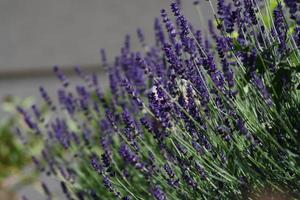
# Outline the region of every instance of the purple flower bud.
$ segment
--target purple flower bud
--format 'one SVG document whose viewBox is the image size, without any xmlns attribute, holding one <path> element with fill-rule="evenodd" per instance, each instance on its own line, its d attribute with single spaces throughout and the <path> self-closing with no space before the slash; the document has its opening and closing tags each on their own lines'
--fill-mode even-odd
<svg viewBox="0 0 300 200">
<path fill-rule="evenodd" d="M 126 196 L 121 199 L 123 200 L 132 200 L 132 198 L 128 196 Z"/>
<path fill-rule="evenodd" d="M 207 174 L 203 166 L 197 161 L 195 163 L 195 167 L 198 172 L 199 174 L 200 172 L 200 175 L 204 178 L 208 177 L 207 176 Z"/>
<path fill-rule="evenodd" d="M 144 48 L 146 46 L 145 41 L 145 37 L 143 31 L 141 29 L 137 29 L 137 34 L 139 41 L 142 45 Z"/>
<path fill-rule="evenodd" d="M 199 155 L 203 155 L 204 154 L 204 150 L 202 146 L 197 142 L 196 141 L 192 141 L 192 145 L 196 151 L 197 151 Z"/>
<path fill-rule="evenodd" d="M 160 86 L 153 88 L 151 92 L 148 95 L 149 102 L 149 106 L 151 110 L 159 121 L 161 122 L 164 127 L 171 127 L 171 117 L 169 112 L 172 110 L 172 105 L 169 98 L 162 89 Z"/>
<path fill-rule="evenodd" d="M 252 75 L 252 79 L 253 83 L 258 89 L 261 93 L 264 99 L 268 105 L 272 105 L 272 101 L 271 96 L 264 83 L 262 77 L 261 77 L 255 72 L 253 72 Z"/>
<path fill-rule="evenodd" d="M 225 5 L 223 4 L 225 4 L 225 0 L 218 0 L 217 4 L 218 8 L 218 12 L 217 10 L 218 16 L 219 14 L 221 18 L 224 18 Z"/>
<path fill-rule="evenodd" d="M 68 188 L 67 187 L 65 182 L 63 181 L 60 182 L 60 183 L 62 190 L 64 194 L 67 199 L 68 200 L 73 200 L 72 196 Z"/>
<path fill-rule="evenodd" d="M 62 83 L 64 87 L 67 87 L 69 84 L 69 82 L 65 75 L 63 73 L 58 66 L 54 66 L 53 68 L 54 72 L 57 76 L 58 78 Z"/>
<path fill-rule="evenodd" d="M 104 176 L 103 181 L 105 187 L 106 187 L 111 191 L 113 191 L 112 187 L 113 189 L 111 181 L 109 178 L 110 177 Z"/>
<path fill-rule="evenodd" d="M 139 136 L 139 134 L 136 124 L 132 115 L 128 110 L 128 109 L 125 108 L 123 114 L 122 114 L 125 125 L 125 129 L 124 130 L 125 134 L 129 141 L 132 141 L 138 134 Z"/>
<path fill-rule="evenodd" d="M 171 9 L 174 14 L 175 17 L 178 17 L 180 14 L 180 10 L 178 5 L 176 5 L 178 4 L 174 2 L 172 3 L 171 4 Z"/>
<path fill-rule="evenodd" d="M 140 161 L 140 157 L 137 156 L 127 145 L 123 144 L 122 144 L 120 148 L 119 152 L 124 161 L 130 163 L 134 165 L 138 163 Z"/>
<path fill-rule="evenodd" d="M 193 188 L 194 188 L 194 189 L 198 187 L 198 185 L 196 181 L 190 176 L 185 172 L 184 172 L 182 176 L 183 178 L 187 183 L 189 185 Z"/>
<path fill-rule="evenodd" d="M 49 107 L 53 110 L 57 109 L 56 108 L 53 104 L 53 103 L 45 89 L 41 86 L 39 89 L 40 91 L 40 93 L 42 97 Z"/>
<path fill-rule="evenodd" d="M 43 190 L 45 194 L 48 198 L 50 200 L 52 199 L 52 195 L 48 187 L 45 182 L 42 182 L 41 185 Z"/>
<path fill-rule="evenodd" d="M 39 122 L 41 119 L 41 113 L 37 106 L 36 105 L 32 105 L 31 107 L 35 117 Z"/>
<path fill-rule="evenodd" d="M 101 49 L 100 52 L 102 64 L 103 66 L 107 66 L 107 58 L 106 53 L 104 49 Z"/>
<path fill-rule="evenodd" d="M 296 14 L 298 10 L 298 8 L 297 4 L 295 0 L 284 0 L 285 3 L 288 8 L 289 8 L 290 16 L 291 19 L 296 20 L 297 16 Z"/>
<path fill-rule="evenodd" d="M 161 45 L 165 43 L 165 37 L 163 29 L 161 24 L 158 18 L 155 18 L 154 27 L 155 32 L 156 44 L 157 46 Z"/>
<path fill-rule="evenodd" d="M 68 127 L 64 119 L 55 118 L 57 119 L 52 123 L 51 124 L 52 129 L 55 134 L 56 139 L 67 149 L 70 145 L 71 140 L 72 136 L 69 131 Z"/>
<path fill-rule="evenodd" d="M 236 123 L 238 130 L 240 130 L 240 131 L 243 135 L 247 135 L 248 131 L 246 127 L 245 128 L 245 124 L 244 121 L 240 118 L 239 118 Z"/>
<path fill-rule="evenodd" d="M 168 34 L 169 34 L 169 38 L 172 43 L 175 43 L 175 38 L 177 34 L 177 33 L 176 29 L 174 25 L 169 18 L 165 10 L 163 8 L 161 11 L 161 15 L 163 19 L 163 21 L 167 30 Z"/>
<path fill-rule="evenodd" d="M 184 69 L 173 50 L 171 45 L 167 43 L 165 43 L 164 46 L 164 51 L 166 55 L 167 59 L 171 66 L 169 67 L 172 68 L 175 72 L 176 73 L 180 75 L 182 75 L 184 71 Z"/>
<path fill-rule="evenodd" d="M 35 165 L 36 168 L 41 172 L 45 171 L 44 170 L 44 168 L 38 159 L 34 156 L 32 156 L 32 160 Z"/>
<path fill-rule="evenodd" d="M 78 199 L 79 200 L 84 200 L 85 198 L 85 192 L 81 191 L 77 191 L 79 192 L 76 192 L 76 196 Z M 96 199 L 95 198 L 95 200 L 96 200 Z"/>
<path fill-rule="evenodd" d="M 18 106 L 17 108 L 18 112 L 22 114 L 24 121 L 29 128 L 33 130 L 38 134 L 40 134 L 40 131 L 37 123 L 34 122 L 28 112 L 27 112 L 22 108 Z"/>
<path fill-rule="evenodd" d="M 167 198 L 165 194 L 161 188 L 160 186 L 156 186 L 152 189 L 152 193 L 156 200 L 167 200 Z"/>
<path fill-rule="evenodd" d="M 174 172 L 168 163 L 165 163 L 167 164 L 163 164 L 165 165 L 163 166 L 165 170 L 170 178 L 174 178 L 175 174 Z"/>
<path fill-rule="evenodd" d="M 17 135 L 18 139 L 20 139 L 20 141 L 24 144 L 28 143 L 27 142 L 27 141 L 24 136 L 20 128 L 18 127 L 17 126 L 14 132 L 15 134 L 16 132 L 16 137 Z"/>
<path fill-rule="evenodd" d="M 142 107 L 143 108 L 144 105 L 142 100 L 138 95 L 137 93 L 127 79 L 124 79 L 122 82 L 122 86 L 124 86 L 127 92 L 132 98 L 141 110 Z"/>
<path fill-rule="evenodd" d="M 281 3 L 278 3 L 277 7 L 275 8 L 273 12 L 274 16 L 274 22 L 275 28 L 277 35 L 278 38 L 280 42 L 279 47 L 279 51 L 280 53 L 284 53 L 287 47 L 286 44 L 287 31 L 288 29 L 285 23 L 285 17 L 284 17 Z"/>
<path fill-rule="evenodd" d="M 72 93 L 67 93 L 65 90 L 61 89 L 59 90 L 58 91 L 59 102 L 62 106 L 62 109 L 66 109 L 70 115 L 73 115 L 75 112 L 77 108 L 77 104 L 75 98 L 74 98 Z"/>
<path fill-rule="evenodd" d="M 95 171 L 99 174 L 103 174 L 104 172 L 103 166 L 101 164 L 98 157 L 94 154 L 93 153 L 91 160 L 91 164 Z"/>
<path fill-rule="evenodd" d="M 255 6 L 251 0 L 244 0 L 245 15 L 245 19 L 249 19 L 248 21 L 252 23 L 253 25 L 257 25 L 258 23 L 256 16 L 255 10 L 256 10 Z"/>
</svg>

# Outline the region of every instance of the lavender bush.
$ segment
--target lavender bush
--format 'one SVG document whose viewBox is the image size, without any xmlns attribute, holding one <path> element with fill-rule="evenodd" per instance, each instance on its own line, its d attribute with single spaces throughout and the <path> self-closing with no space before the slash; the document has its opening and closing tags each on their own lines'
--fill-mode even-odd
<svg viewBox="0 0 300 200">
<path fill-rule="evenodd" d="M 210 0 L 206 2 L 194 1 L 195 8 L 200 10 L 201 4 L 210 4 L 215 18 L 209 22 L 202 30 L 193 26 L 183 14 L 179 0 L 171 4 L 171 13 L 161 9 L 161 16 L 154 22 L 155 44 L 148 44 L 141 29 L 136 32 L 144 52 L 135 52 L 130 45 L 130 36 L 126 36 L 120 55 L 116 57 L 113 64 L 107 62 L 104 50 L 101 51 L 103 65 L 107 70 L 110 83 L 109 93 L 103 93 L 96 74 L 86 74 L 79 68 L 74 69 L 84 82 L 73 87 L 69 84 L 68 79 L 58 67 L 53 68 L 62 84 L 62 88 L 58 89 L 58 104 L 49 96 L 44 88 L 40 88 L 41 95 L 50 114 L 40 111 L 40 106 L 34 104 L 32 109 L 19 108 L 28 128 L 22 128 L 23 134 L 32 134 L 44 143 L 41 153 L 32 157 L 37 169 L 59 179 L 63 191 L 67 199 L 155 199 L 159 200 L 176 199 L 244 199 L 257 196 L 268 190 L 270 195 L 277 194 L 284 198 L 299 198 L 300 188 L 300 111 L 299 73 L 300 63 L 300 19 L 299 13 L 300 3 L 292 0 L 278 1 L 242 0 L 218 1 L 216 12 Z M 44 182 L 42 186 L 48 199 L 52 199 L 53 195 Z"/>
</svg>

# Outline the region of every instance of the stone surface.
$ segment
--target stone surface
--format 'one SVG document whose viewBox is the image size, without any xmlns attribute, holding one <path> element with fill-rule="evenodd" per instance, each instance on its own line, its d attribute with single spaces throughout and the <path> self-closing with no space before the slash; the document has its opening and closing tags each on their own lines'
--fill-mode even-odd
<svg viewBox="0 0 300 200">
<path fill-rule="evenodd" d="M 106 48 L 109 54 L 113 55 L 119 52 L 119 47 L 122 45 L 125 34 L 129 34 L 136 35 L 135 30 L 139 27 L 145 30 L 150 38 L 153 38 L 152 30 L 154 18 L 160 15 L 160 8 L 169 8 L 170 0 L 90 0 L 86 1 L 78 0 L 0 0 L 0 68 L 39 67 L 51 66 L 55 64 L 65 65 L 80 64 L 93 64 L 99 62 L 99 48 Z M 199 18 L 195 9 L 192 5 L 192 0 L 184 2 L 185 13 L 193 19 L 194 25 L 199 25 Z M 209 4 L 203 1 L 203 15 L 206 16 L 211 10 L 206 8 Z"/>
</svg>

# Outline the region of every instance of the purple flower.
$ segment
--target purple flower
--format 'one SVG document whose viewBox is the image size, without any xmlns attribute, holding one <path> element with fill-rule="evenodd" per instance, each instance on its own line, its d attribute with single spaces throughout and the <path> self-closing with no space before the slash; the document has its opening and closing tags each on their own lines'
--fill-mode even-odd
<svg viewBox="0 0 300 200">
<path fill-rule="evenodd" d="M 39 160 L 34 156 L 32 156 L 32 160 L 36 168 L 41 172 L 45 171 L 44 170 L 44 168 Z"/>
<path fill-rule="evenodd" d="M 218 12 L 217 10 L 218 15 L 222 18 L 224 18 L 225 4 L 225 0 L 218 0 L 217 4 Z"/>
<path fill-rule="evenodd" d="M 152 193 L 156 200 L 167 200 L 167 198 L 165 194 L 161 188 L 160 186 L 156 186 L 152 189 Z"/>
<path fill-rule="evenodd" d="M 79 109 L 81 109 L 87 117 L 91 117 L 89 115 L 89 105 L 91 97 L 90 92 L 88 92 L 86 88 L 83 86 L 77 86 L 76 88 L 77 94 L 78 92 L 79 98 L 76 100 L 79 101 Z M 71 94 L 69 94 L 69 97 L 71 97 Z"/>
<path fill-rule="evenodd" d="M 81 191 L 77 191 L 79 192 L 76 192 L 76 196 L 78 199 L 79 200 L 84 200 L 85 198 L 85 192 Z M 95 198 L 95 200 L 96 200 L 96 199 Z"/>
<path fill-rule="evenodd" d="M 60 184 L 63 192 L 65 196 L 68 200 L 73 200 L 73 198 L 68 188 L 67 187 L 65 182 L 63 181 L 61 181 Z"/>
<path fill-rule="evenodd" d="M 295 20 L 297 19 L 297 15 L 296 14 L 298 10 L 298 8 L 297 1 L 295 0 L 284 0 L 284 1 L 286 5 L 289 9 L 291 19 Z"/>
<path fill-rule="evenodd" d="M 44 88 L 45 87 L 41 87 L 39 88 L 40 92 L 40 93 L 42 97 L 48 106 L 53 110 L 57 109 L 56 108 L 53 104 L 53 103 L 48 94 Z"/>
<path fill-rule="evenodd" d="M 109 177 L 108 176 L 104 176 L 103 179 L 103 183 L 106 188 L 111 192 L 115 191 L 114 190 L 112 183 Z"/>
<path fill-rule="evenodd" d="M 186 73 L 187 79 L 190 80 L 193 85 L 193 86 L 197 92 L 198 93 L 199 93 L 201 105 L 205 107 L 206 105 L 209 101 L 210 95 L 208 90 L 207 90 L 205 77 L 196 64 L 189 60 L 185 62 L 188 64 L 186 64 L 187 68 Z"/>
<path fill-rule="evenodd" d="M 76 105 L 75 100 L 72 94 L 73 93 L 67 93 L 64 89 L 60 89 L 56 92 L 58 93 L 59 103 L 61 104 L 62 108 L 62 109 L 66 109 L 70 115 L 73 115 L 75 113 L 76 109 Z"/>
<path fill-rule="evenodd" d="M 182 176 L 183 178 L 187 183 L 189 185 L 193 188 L 196 189 L 198 186 L 197 182 L 190 176 L 185 172 L 184 172 Z"/>
<path fill-rule="evenodd" d="M 52 199 L 52 195 L 48 187 L 45 182 L 42 182 L 41 185 L 43 190 L 45 194 L 48 198 L 49 200 Z"/>
<path fill-rule="evenodd" d="M 145 41 L 145 37 L 143 32 L 140 28 L 138 29 L 137 30 L 137 34 L 139 41 L 142 45 L 144 48 L 146 46 Z"/>
<path fill-rule="evenodd" d="M 234 86 L 234 76 L 233 71 L 230 67 L 230 65 L 227 59 L 226 55 L 225 55 L 228 50 L 228 43 L 227 38 L 219 37 L 217 40 L 217 48 L 219 56 L 221 59 L 222 67 L 224 75 L 225 78 L 230 89 L 231 88 Z"/>
<path fill-rule="evenodd" d="M 157 119 L 158 120 L 161 122 L 164 127 L 169 128 L 171 127 L 171 117 L 170 112 L 172 109 L 172 105 L 169 98 L 163 89 L 159 86 L 155 87 L 153 87 L 151 92 L 148 94 L 149 106 L 151 110 Z"/>
<path fill-rule="evenodd" d="M 297 46 L 300 46 L 300 27 L 298 26 L 296 26 L 295 28 L 294 37 L 293 35 L 295 42 L 296 42 Z"/>
<path fill-rule="evenodd" d="M 125 125 L 124 132 L 129 141 L 131 141 L 135 139 L 139 134 L 139 132 L 137 128 L 137 126 L 131 113 L 125 107 L 123 114 L 122 113 L 124 123 Z"/>
<path fill-rule="evenodd" d="M 104 49 L 101 49 L 100 52 L 101 57 L 102 65 L 106 67 L 108 63 L 107 62 L 107 58 L 106 53 Z"/>
<path fill-rule="evenodd" d="M 98 157 L 94 154 L 93 153 L 91 160 L 91 164 L 93 168 L 98 174 L 102 174 L 104 173 L 104 169 L 101 163 L 100 162 Z"/>
<path fill-rule="evenodd" d="M 178 58 L 172 48 L 172 45 L 171 45 L 167 43 L 165 43 L 164 46 L 164 51 L 166 55 L 166 57 L 170 65 L 170 68 L 174 70 L 174 72 L 178 74 L 178 75 L 182 75 L 184 71 L 184 69 Z"/>
<path fill-rule="evenodd" d="M 57 119 L 53 122 L 51 124 L 52 129 L 55 134 L 57 140 L 67 149 L 70 145 L 72 135 L 70 134 L 69 129 L 64 119 L 55 118 Z"/>
<path fill-rule="evenodd" d="M 161 24 L 158 18 L 155 18 L 154 29 L 155 31 L 156 45 L 159 46 L 165 43 L 165 37 L 163 29 Z"/>
<path fill-rule="evenodd" d="M 47 175 L 50 175 L 52 173 L 53 175 L 57 175 L 56 166 L 57 162 L 56 162 L 54 157 L 53 157 L 52 153 L 49 149 L 49 147 L 44 147 L 44 149 L 43 149 L 41 154 L 43 158 L 47 163 L 49 168 L 49 172 L 48 170 Z"/>
<path fill-rule="evenodd" d="M 256 14 L 255 10 L 256 10 L 255 6 L 251 0 L 244 0 L 244 8 L 245 10 L 244 17 L 247 21 L 248 19 L 248 23 L 252 23 L 253 25 L 257 25 L 258 23 L 256 16 Z"/>
<path fill-rule="evenodd" d="M 32 105 L 31 107 L 35 117 L 38 121 L 42 121 L 41 113 L 38 107 L 36 106 L 38 105 Z"/>
<path fill-rule="evenodd" d="M 123 79 L 122 84 L 122 85 L 125 89 L 127 93 L 131 96 L 134 101 L 139 108 L 139 109 L 143 108 L 144 105 L 142 100 L 132 86 L 127 79 Z"/>
<path fill-rule="evenodd" d="M 287 27 L 285 23 L 285 19 L 284 17 L 281 3 L 278 3 L 277 7 L 275 8 L 273 12 L 274 16 L 274 22 L 275 28 L 277 35 L 278 38 L 280 42 L 279 47 L 279 51 L 280 53 L 284 53 L 287 48 L 286 43 L 287 31 Z"/>
<path fill-rule="evenodd" d="M 85 143 L 87 146 L 90 145 L 91 135 L 91 131 L 86 127 L 84 127 L 82 133 L 83 139 Z"/>
<path fill-rule="evenodd" d="M 123 200 L 131 200 L 133 199 L 129 196 L 126 196 L 121 199 Z"/>
<path fill-rule="evenodd" d="M 54 66 L 53 69 L 58 78 L 62 83 L 64 87 L 67 87 L 69 84 L 69 82 L 65 75 L 63 73 L 58 66 Z"/>
<path fill-rule="evenodd" d="M 200 175 L 204 178 L 208 177 L 207 176 L 207 173 L 202 165 L 197 161 L 195 163 L 195 167 L 198 172 L 199 174 L 200 172 Z"/>
<path fill-rule="evenodd" d="M 180 9 L 177 3 L 176 2 L 172 2 L 174 3 L 171 3 L 171 9 L 174 14 L 175 17 L 178 17 L 181 13 L 180 14 Z"/>
<path fill-rule="evenodd" d="M 175 43 L 175 38 L 177 34 L 177 33 L 176 29 L 174 25 L 169 18 L 165 10 L 163 8 L 161 11 L 161 15 L 166 28 L 169 35 L 169 38 L 172 43 Z"/>
<path fill-rule="evenodd" d="M 192 141 L 192 145 L 199 155 L 203 155 L 204 154 L 204 150 L 202 146 L 197 142 L 196 141 Z"/>
<path fill-rule="evenodd" d="M 261 77 L 255 72 L 253 72 L 252 75 L 252 79 L 253 83 L 258 89 L 267 103 L 268 105 L 272 105 L 272 101 L 271 96 L 263 81 L 262 77 Z"/>
<path fill-rule="evenodd" d="M 124 144 L 122 144 L 120 148 L 119 152 L 124 161 L 132 164 L 133 165 L 137 165 L 140 161 L 140 157 L 130 149 L 130 147 Z"/>
<path fill-rule="evenodd" d="M 23 117 L 25 122 L 29 128 L 34 130 L 35 129 L 37 128 L 37 124 L 33 122 L 32 118 L 31 117 L 28 112 L 27 112 L 22 108 L 18 106 L 17 109 L 20 114 L 22 114 Z"/>
<path fill-rule="evenodd" d="M 236 123 L 238 130 L 240 130 L 240 132 L 244 135 L 248 134 L 248 131 L 246 127 L 245 128 L 245 124 L 244 121 L 240 118 L 239 118 Z"/>
<path fill-rule="evenodd" d="M 175 174 L 173 170 L 167 162 L 166 164 L 163 165 L 165 166 L 163 166 L 165 170 L 170 178 L 174 178 Z"/>
<path fill-rule="evenodd" d="M 183 145 L 177 142 L 175 143 L 176 147 L 180 152 L 181 153 L 185 156 L 186 156 L 188 152 L 187 148 Z"/>
</svg>

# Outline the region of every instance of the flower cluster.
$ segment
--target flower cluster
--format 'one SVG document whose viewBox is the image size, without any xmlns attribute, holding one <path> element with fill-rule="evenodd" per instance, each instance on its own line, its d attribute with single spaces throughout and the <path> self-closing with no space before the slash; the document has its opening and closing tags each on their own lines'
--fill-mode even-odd
<svg viewBox="0 0 300 200">
<path fill-rule="evenodd" d="M 39 89 L 50 114 L 37 110 L 38 106 L 33 106 L 31 111 L 24 108 L 18 109 L 27 125 L 27 133 L 34 133 L 45 143 L 40 155 L 35 155 L 33 161 L 41 171 L 46 171 L 49 175 L 61 177 L 61 185 L 64 193 L 68 199 L 195 199 L 242 199 L 252 195 L 253 191 L 268 187 L 275 191 L 288 190 L 292 196 L 300 193 L 299 170 L 300 156 L 299 121 L 300 117 L 299 68 L 300 64 L 299 35 L 298 10 L 300 3 L 286 0 L 285 6 L 279 2 L 274 10 L 260 1 L 244 0 L 234 0 L 232 4 L 223 0 L 219 0 L 214 22 L 210 20 L 207 27 L 198 28 L 192 25 L 184 14 L 179 0 L 171 4 L 171 14 L 161 9 L 161 18 L 154 19 L 155 42 L 152 46 L 146 42 L 144 33 L 138 28 L 137 35 L 144 52 L 135 52 L 130 46 L 130 36 L 126 36 L 120 55 L 116 57 L 114 63 L 108 63 L 105 51 L 101 50 L 102 60 L 109 76 L 110 88 L 107 94 L 102 92 L 96 75 L 86 75 L 77 66 L 75 70 L 84 83 L 72 88 L 62 70 L 55 66 L 54 70 L 63 86 L 58 92 L 59 107 L 55 105 L 43 87 Z M 50 198 L 52 192 L 42 183 L 45 194 Z M 212 4 L 211 0 L 207 2 L 195 1 L 194 5 L 199 9 L 201 4 L 207 3 Z M 287 8 L 291 17 L 286 17 Z M 173 23 L 171 15 L 175 18 Z"/>
</svg>

